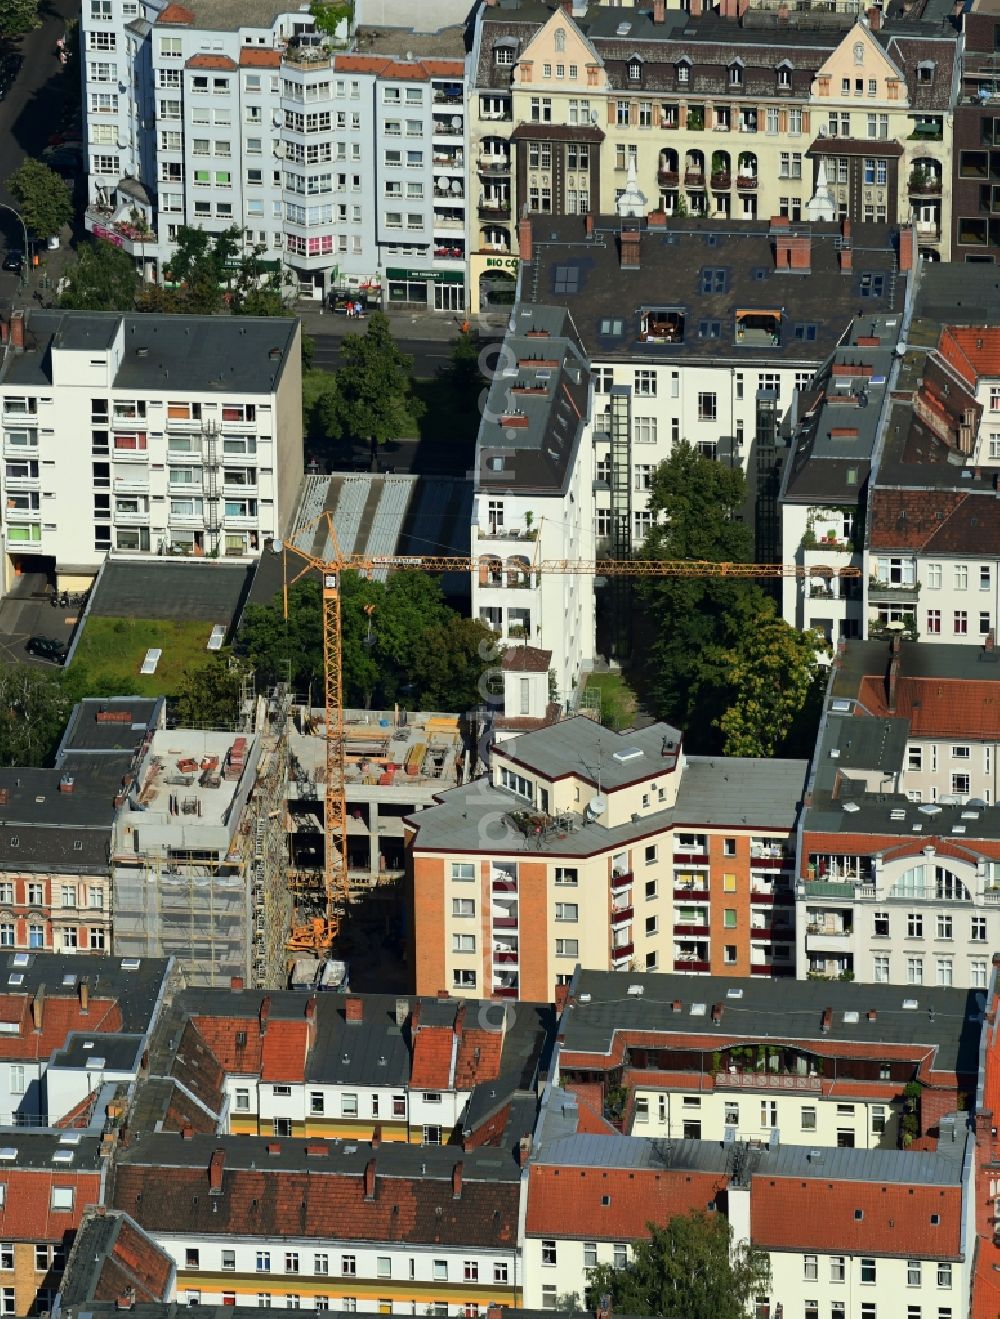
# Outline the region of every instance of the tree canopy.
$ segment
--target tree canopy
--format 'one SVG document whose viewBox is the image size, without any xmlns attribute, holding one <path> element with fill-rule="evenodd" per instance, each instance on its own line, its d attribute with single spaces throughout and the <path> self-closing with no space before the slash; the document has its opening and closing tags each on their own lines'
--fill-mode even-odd
<svg viewBox="0 0 1000 1319">
<path fill-rule="evenodd" d="M 43 670 L 22 665 L 0 664 L 0 764 L 7 766 L 40 766 L 50 763 L 68 718 L 73 701 L 63 686 L 60 672 Z"/>
<path fill-rule="evenodd" d="M 818 681 L 817 653 L 823 640 L 812 633 L 799 634 L 779 617 L 772 598 L 753 581 L 730 578 L 669 578 L 645 582 L 640 589 L 644 608 L 637 622 L 640 655 L 637 676 L 647 701 L 660 715 L 684 731 L 689 748 L 697 752 L 768 756 L 785 753 Z M 642 546 L 643 557 L 728 562 L 751 562 L 754 538 L 740 517 L 747 495 L 744 474 L 705 457 L 688 444 L 680 444 L 653 473 L 651 507 L 657 520 Z"/>
<path fill-rule="evenodd" d="M 57 234 L 73 218 L 72 189 L 56 172 L 37 159 L 27 156 L 7 181 L 8 188 L 17 201 L 20 213 L 28 229 L 39 239 L 46 239 Z"/>
<path fill-rule="evenodd" d="M 397 702 L 409 708 L 467 709 L 481 702 L 478 683 L 489 665 L 493 635 L 482 623 L 464 619 L 446 604 L 439 579 L 417 572 L 393 573 L 384 584 L 347 571 L 341 578 L 342 665 L 345 703 L 349 706 L 386 708 Z M 322 702 L 323 670 L 320 587 L 316 579 L 305 579 L 289 589 L 288 621 L 283 618 L 280 598 L 271 606 L 250 606 L 245 612 L 236 649 L 254 667 L 260 684 L 289 680 L 301 694 L 311 686 L 314 704 Z"/>
<path fill-rule="evenodd" d="M 191 727 L 232 727 L 238 718 L 241 689 L 241 667 L 230 662 L 229 657 L 215 654 L 198 666 L 188 669 L 170 701 L 173 718 L 177 725 Z"/>
<path fill-rule="evenodd" d="M 422 408 L 412 391 L 412 358 L 400 352 L 393 338 L 388 320 L 382 312 L 372 312 L 365 333 L 347 335 L 341 345 L 341 365 L 337 373 L 337 384 L 344 427 L 353 435 L 370 439 L 373 458 L 378 446 L 405 433 L 408 419 L 420 415 Z"/>
<path fill-rule="evenodd" d="M 122 249 L 102 240 L 90 240 L 80 244 L 77 250 L 77 262 L 68 270 L 66 287 L 60 298 L 60 306 L 72 310 L 105 311 L 130 311 L 134 308 L 140 282 L 132 257 Z"/>
<path fill-rule="evenodd" d="M 595 1309 L 601 1297 L 609 1296 L 613 1312 L 667 1319 L 745 1319 L 756 1297 L 769 1292 L 771 1277 L 768 1255 L 742 1242 L 733 1249 L 733 1232 L 724 1214 L 695 1212 L 671 1219 L 663 1228 L 649 1224 L 650 1237 L 634 1244 L 632 1261 L 620 1268 L 604 1264 L 591 1271 L 590 1308 Z"/>
<path fill-rule="evenodd" d="M 0 0 L 0 31 L 7 39 L 19 36 L 35 27 L 38 21 L 38 7 L 37 0 Z"/>
</svg>

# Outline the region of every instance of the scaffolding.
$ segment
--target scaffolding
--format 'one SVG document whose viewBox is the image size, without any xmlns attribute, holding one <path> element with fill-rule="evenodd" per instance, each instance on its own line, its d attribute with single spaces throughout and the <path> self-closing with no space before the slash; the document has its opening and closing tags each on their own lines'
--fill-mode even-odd
<svg viewBox="0 0 1000 1319">
<path fill-rule="evenodd" d="M 162 739 L 180 746 L 203 744 L 205 753 L 192 774 L 178 773 L 154 753 L 139 771 L 127 809 L 117 823 L 112 869 L 113 942 L 116 954 L 134 957 L 175 956 L 189 985 L 228 986 L 234 977 L 259 987 L 284 987 L 286 972 L 285 944 L 292 910 L 287 881 L 286 791 L 288 694 L 281 688 L 269 699 L 260 697 L 250 703 L 245 736 L 174 729 Z M 225 779 L 232 793 L 211 797 Z"/>
</svg>

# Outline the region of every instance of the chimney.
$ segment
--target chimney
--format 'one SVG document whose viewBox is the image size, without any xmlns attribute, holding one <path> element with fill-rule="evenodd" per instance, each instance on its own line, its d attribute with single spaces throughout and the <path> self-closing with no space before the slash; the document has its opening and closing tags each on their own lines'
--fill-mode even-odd
<svg viewBox="0 0 1000 1319">
<path fill-rule="evenodd" d="M 672 1003 L 672 1012 L 675 1014 L 681 1013 L 683 1005 L 681 1000 L 674 1000 Z"/>
<path fill-rule="evenodd" d="M 117 1297 L 115 1303 L 116 1310 L 123 1311 L 131 1310 L 135 1308 L 135 1289 L 131 1286 L 127 1286 Z"/>
<path fill-rule="evenodd" d="M 223 1173 L 225 1161 L 225 1148 L 217 1148 L 212 1153 L 209 1166 L 209 1183 L 210 1193 L 221 1194 Z"/>
<path fill-rule="evenodd" d="M 454 1165 L 452 1173 L 452 1198 L 456 1200 L 461 1199 L 462 1187 L 463 1163 L 460 1161 Z"/>
<path fill-rule="evenodd" d="M 315 1019 L 317 1006 L 315 995 L 310 995 L 305 1003 L 304 1012 L 304 1016 L 307 1021 L 312 1021 Z"/>
<path fill-rule="evenodd" d="M 380 1123 L 376 1123 L 373 1129 L 371 1140 L 371 1146 L 373 1150 L 377 1150 L 380 1146 L 382 1139 L 382 1129 Z"/>
<path fill-rule="evenodd" d="M 877 1019 L 877 1010 L 873 1009 L 869 1009 L 867 1013 L 867 1020 L 873 1024 Z"/>
<path fill-rule="evenodd" d="M 641 266 L 641 235 L 638 229 L 623 229 L 620 236 L 620 264 L 622 270 L 638 270 Z"/>
<path fill-rule="evenodd" d="M 525 1168 L 531 1155 L 532 1141 L 530 1134 L 525 1134 L 520 1139 L 518 1147 L 518 1164 L 520 1168 Z"/>
<path fill-rule="evenodd" d="M 984 650 L 987 652 L 993 652 L 995 648 L 995 630 L 991 628 L 986 637 L 984 644 Z"/>
<path fill-rule="evenodd" d="M 899 630 L 894 631 L 890 640 L 890 654 L 897 655 L 901 652 L 902 644 L 902 636 Z"/>
<path fill-rule="evenodd" d="M 79 995 L 80 1011 L 81 1015 L 87 1015 L 89 1012 L 89 983 L 86 977 L 81 977 L 78 988 Z"/>
<path fill-rule="evenodd" d="M 662 24 L 665 20 L 665 11 L 666 5 L 665 0 L 653 0 L 652 15 L 652 19 L 655 24 Z"/>
<path fill-rule="evenodd" d="M 394 1018 L 396 1027 L 401 1029 L 404 1025 L 409 1014 L 409 1003 L 407 999 L 403 998 L 397 998 L 395 1004 L 395 1011 Z"/>
<path fill-rule="evenodd" d="M 869 24 L 871 32 L 878 32 L 881 27 L 881 11 L 877 6 L 873 6 L 867 9 L 866 14 Z"/>
<path fill-rule="evenodd" d="M 832 1025 L 833 1012 L 832 1008 L 828 1007 L 823 1011 L 821 1022 L 821 1032 L 825 1034 L 828 1033 Z"/>
<path fill-rule="evenodd" d="M 10 330 L 10 342 L 15 351 L 23 351 L 25 344 L 25 314 L 23 310 L 16 310 L 11 313 Z"/>
<path fill-rule="evenodd" d="M 497 1304 L 490 1304 L 487 1309 L 486 1315 L 486 1319 L 503 1319 L 504 1314 L 503 1307 Z"/>
<path fill-rule="evenodd" d="M 533 244 L 532 223 L 529 216 L 525 216 L 518 220 L 518 246 L 520 259 L 525 262 L 531 262 L 533 258 Z"/>
<path fill-rule="evenodd" d="M 809 273 L 811 269 L 811 237 L 807 234 L 796 234 L 790 232 L 777 234 L 775 242 L 775 267 L 777 271 L 804 273 Z"/>
<path fill-rule="evenodd" d="M 181 1128 L 180 1133 L 182 1140 L 189 1140 L 193 1139 L 194 1132 L 192 1127 L 190 1125 L 186 1125 Z"/>
<path fill-rule="evenodd" d="M 244 981 L 243 977 L 237 976 L 233 976 L 230 980 L 230 985 L 231 991 L 236 992 L 242 991 L 244 988 Z"/>
<path fill-rule="evenodd" d="M 271 1001 L 269 996 L 265 995 L 262 999 L 259 1010 L 259 1023 L 261 1036 L 265 1033 L 270 1012 Z"/>
<path fill-rule="evenodd" d="M 363 1001 L 360 997 L 354 996 L 346 998 L 345 1005 L 345 1019 L 348 1024 L 359 1024 L 363 1021 L 364 1011 Z"/>
<path fill-rule="evenodd" d="M 852 235 L 852 223 L 849 217 L 844 216 L 841 221 L 841 234 L 844 241 L 847 242 L 851 241 Z"/>
<path fill-rule="evenodd" d="M 724 1002 L 718 1002 L 712 1005 L 712 1022 L 715 1024 L 719 1024 L 722 1019 L 724 1008 Z"/>
<path fill-rule="evenodd" d="M 900 229 L 899 236 L 899 269 L 903 274 L 913 270 L 915 245 L 915 234 L 912 226 L 905 226 Z"/>
<path fill-rule="evenodd" d="M 849 247 L 840 248 L 839 255 L 839 265 L 841 273 L 851 273 L 853 269 L 853 249 Z"/>
<path fill-rule="evenodd" d="M 364 1171 L 364 1200 L 371 1201 L 375 1199 L 376 1179 L 376 1162 L 375 1158 L 371 1158 L 366 1164 Z"/>
<path fill-rule="evenodd" d="M 592 237 L 594 232 L 594 213 L 589 211 L 585 215 L 585 232 L 587 237 Z"/>
<path fill-rule="evenodd" d="M 42 1030 L 43 1022 L 44 998 L 44 985 L 40 985 L 36 993 L 31 1002 L 31 1012 L 34 1031 L 39 1032 Z"/>
<path fill-rule="evenodd" d="M 612 1319 L 612 1315 L 611 1298 L 609 1294 L 602 1294 L 598 1300 L 595 1310 L 595 1315 L 594 1319 Z"/>
<path fill-rule="evenodd" d="M 891 658 L 888 668 L 886 686 L 887 707 L 890 714 L 894 714 L 896 709 L 896 692 L 900 662 L 898 653 Z"/>
<path fill-rule="evenodd" d="M 74 791 L 74 779 L 72 775 L 64 772 L 60 777 L 58 784 L 58 789 L 60 793 L 67 794 L 72 794 Z"/>
</svg>

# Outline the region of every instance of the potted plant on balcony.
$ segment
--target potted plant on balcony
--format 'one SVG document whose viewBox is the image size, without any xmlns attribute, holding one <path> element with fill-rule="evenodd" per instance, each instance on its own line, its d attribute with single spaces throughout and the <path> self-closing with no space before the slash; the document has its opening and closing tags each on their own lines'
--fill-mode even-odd
<svg viewBox="0 0 1000 1319">
<path fill-rule="evenodd" d="M 687 128 L 692 131 L 700 131 L 704 129 L 705 112 L 703 107 L 699 106 L 688 107 L 686 124 Z"/>
</svg>

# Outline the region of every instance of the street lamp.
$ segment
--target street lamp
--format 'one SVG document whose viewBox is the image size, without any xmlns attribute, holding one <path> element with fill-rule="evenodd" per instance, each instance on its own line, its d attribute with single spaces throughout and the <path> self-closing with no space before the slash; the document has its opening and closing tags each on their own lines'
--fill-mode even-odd
<svg viewBox="0 0 1000 1319">
<path fill-rule="evenodd" d="M 8 211 L 18 220 L 22 227 L 24 244 L 23 251 L 24 258 L 20 275 L 19 283 L 22 288 L 27 284 L 27 269 L 30 258 L 27 229 L 24 219 L 19 212 L 9 205 L 0 203 L 0 210 Z"/>
</svg>

